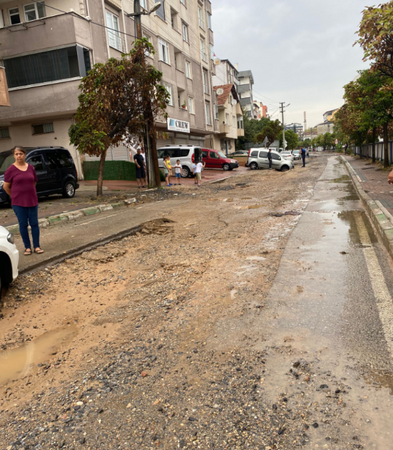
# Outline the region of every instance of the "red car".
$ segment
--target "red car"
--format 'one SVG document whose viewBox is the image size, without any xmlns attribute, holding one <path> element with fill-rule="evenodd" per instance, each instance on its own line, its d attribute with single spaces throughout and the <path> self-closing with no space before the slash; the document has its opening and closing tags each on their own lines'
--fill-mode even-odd
<svg viewBox="0 0 393 450">
<path fill-rule="evenodd" d="M 232 170 L 239 167 L 238 161 L 234 159 L 228 158 L 223 152 L 211 149 L 202 148 L 202 161 L 206 164 L 206 168 L 218 169 L 222 169 L 225 171 Z"/>
</svg>

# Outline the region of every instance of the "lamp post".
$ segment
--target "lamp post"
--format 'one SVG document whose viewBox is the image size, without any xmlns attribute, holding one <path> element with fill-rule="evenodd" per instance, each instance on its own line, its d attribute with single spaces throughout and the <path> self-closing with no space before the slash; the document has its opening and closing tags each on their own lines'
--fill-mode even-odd
<svg viewBox="0 0 393 450">
<path fill-rule="evenodd" d="M 152 140 L 150 134 L 149 123 L 154 123 L 152 112 L 148 99 L 145 99 L 147 107 L 145 113 L 146 121 L 144 142 L 147 158 L 147 168 L 148 182 L 150 187 L 158 187 L 161 185 L 155 138 L 152 146 Z M 142 34 L 141 15 L 149 15 L 151 14 L 161 7 L 161 2 L 156 3 L 153 8 L 148 11 L 142 10 L 140 4 L 140 0 L 134 0 L 134 13 L 128 14 L 126 16 L 134 18 L 135 37 L 138 39 L 142 39 Z M 143 58 L 143 63 L 145 58 L 144 54 L 140 56 Z"/>
</svg>

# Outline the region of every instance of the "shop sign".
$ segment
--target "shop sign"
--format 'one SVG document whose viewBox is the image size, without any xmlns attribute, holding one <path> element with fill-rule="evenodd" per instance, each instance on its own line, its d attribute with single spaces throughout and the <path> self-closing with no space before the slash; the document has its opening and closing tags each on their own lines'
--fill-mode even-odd
<svg viewBox="0 0 393 450">
<path fill-rule="evenodd" d="M 190 133 L 190 123 L 188 122 L 176 119 L 168 118 L 167 121 L 167 129 L 170 131 L 181 132 L 186 133 Z"/>
</svg>

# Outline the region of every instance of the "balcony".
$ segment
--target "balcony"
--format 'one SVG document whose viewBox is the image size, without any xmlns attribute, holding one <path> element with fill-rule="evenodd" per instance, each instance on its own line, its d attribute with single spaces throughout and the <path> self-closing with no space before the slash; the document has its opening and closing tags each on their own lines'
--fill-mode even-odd
<svg viewBox="0 0 393 450">
<path fill-rule="evenodd" d="M 244 129 L 238 128 L 237 131 L 237 136 L 240 137 L 244 137 Z"/>
<path fill-rule="evenodd" d="M 224 123 L 222 124 L 220 124 L 220 129 L 219 127 L 220 134 L 228 134 L 229 132 L 229 125 Z"/>
<path fill-rule="evenodd" d="M 41 19 L 10 26 L 0 29 L 1 54 L 4 59 L 14 56 L 63 46 L 77 43 L 88 48 L 92 48 L 92 43 L 90 29 L 90 22 L 86 19 L 72 12 L 69 13 L 45 17 Z"/>
</svg>

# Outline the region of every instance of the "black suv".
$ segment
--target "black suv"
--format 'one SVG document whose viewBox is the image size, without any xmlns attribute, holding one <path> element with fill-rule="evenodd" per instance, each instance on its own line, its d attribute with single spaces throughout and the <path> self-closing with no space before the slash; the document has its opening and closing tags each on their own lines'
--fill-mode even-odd
<svg viewBox="0 0 393 450">
<path fill-rule="evenodd" d="M 36 187 L 38 196 L 47 196 L 53 194 L 61 194 L 67 198 L 71 198 L 75 195 L 75 191 L 79 186 L 75 164 L 69 151 L 62 147 L 26 147 L 26 162 L 34 167 L 37 175 L 38 181 Z M 3 188 L 4 174 L 10 165 L 14 163 L 14 158 L 11 150 L 0 152 L 0 203 L 5 203 L 10 201 L 9 197 Z"/>
</svg>

